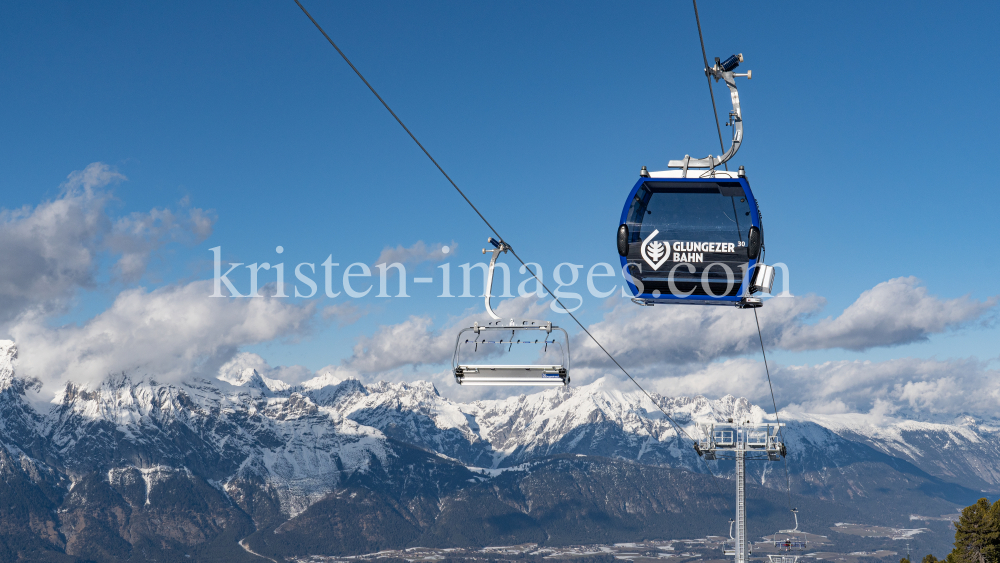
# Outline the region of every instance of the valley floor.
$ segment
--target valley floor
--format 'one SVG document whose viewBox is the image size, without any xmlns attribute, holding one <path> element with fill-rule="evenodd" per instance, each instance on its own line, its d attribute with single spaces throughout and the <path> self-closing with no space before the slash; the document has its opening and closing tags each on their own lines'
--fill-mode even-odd
<svg viewBox="0 0 1000 563">
<path fill-rule="evenodd" d="M 732 557 L 723 554 L 725 539 L 716 535 L 703 538 L 680 540 L 653 540 L 607 544 L 574 545 L 546 547 L 533 543 L 509 546 L 492 546 L 479 549 L 414 547 L 397 550 L 385 550 L 373 553 L 346 557 L 309 556 L 288 559 L 297 563 L 356 563 L 360 562 L 395 563 L 435 563 L 442 562 L 465 563 L 484 562 L 539 563 L 615 563 L 621 561 L 640 563 L 715 563 L 732 562 Z M 881 534 L 859 551 L 854 541 L 837 541 L 836 537 L 808 534 L 809 548 L 803 551 L 779 551 L 768 541 L 754 542 L 752 561 L 768 562 L 768 555 L 790 555 L 801 556 L 800 563 L 815 563 L 822 561 L 841 563 L 895 563 L 905 552 L 907 545 Z M 869 528 L 863 525 L 851 524 L 851 530 Z"/>
</svg>

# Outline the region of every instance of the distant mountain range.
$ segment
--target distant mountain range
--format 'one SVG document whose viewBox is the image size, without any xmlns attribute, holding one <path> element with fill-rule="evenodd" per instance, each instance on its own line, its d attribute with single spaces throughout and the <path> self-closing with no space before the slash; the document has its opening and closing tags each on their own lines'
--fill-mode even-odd
<svg viewBox="0 0 1000 563">
<path fill-rule="evenodd" d="M 434 547 L 498 545 L 532 542 L 555 545 L 725 534 L 733 504 L 732 463 L 704 461 L 661 414 L 658 404 L 693 435 L 702 422 L 769 418 L 762 409 L 741 398 L 663 397 L 615 390 L 601 381 L 583 387 L 549 390 L 502 400 L 459 403 L 443 398 L 429 382 L 364 384 L 323 376 L 294 387 L 251 370 L 171 384 L 157 382 L 155 374 L 134 373 L 109 376 L 96 389 L 69 384 L 49 403 L 37 401 L 38 382 L 16 376 L 16 346 L 4 341 L 0 351 L 0 561 L 255 561 L 313 554 L 357 554 L 415 545 Z M 751 465 L 751 533 L 759 536 L 789 526 L 788 505 L 799 507 L 804 529 L 821 529 L 842 521 L 908 526 L 912 515 L 938 517 L 1000 488 L 1000 423 L 965 417 L 946 424 L 867 415 L 784 414 L 789 479 L 781 462 Z M 937 550 L 948 537 L 945 531 L 926 541 Z"/>
</svg>

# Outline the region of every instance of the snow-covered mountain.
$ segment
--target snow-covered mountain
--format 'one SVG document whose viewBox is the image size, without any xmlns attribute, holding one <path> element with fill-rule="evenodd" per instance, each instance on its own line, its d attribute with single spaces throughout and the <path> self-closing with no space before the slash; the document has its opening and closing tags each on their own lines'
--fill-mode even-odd
<svg viewBox="0 0 1000 563">
<path fill-rule="evenodd" d="M 573 530 L 588 530 L 607 517 L 633 533 L 654 533 L 642 527 L 683 515 L 683 530 L 714 517 L 729 488 L 717 482 L 731 473 L 725 462 L 705 462 L 660 410 L 665 409 L 687 434 L 697 435 L 699 423 L 735 418 L 766 419 L 765 411 L 742 398 L 667 397 L 617 390 L 602 380 L 580 388 L 554 389 L 500 400 L 460 403 L 443 398 L 429 382 L 360 384 L 326 375 L 297 386 L 265 378 L 251 368 L 221 375 L 219 379 L 162 383 L 152 373 L 117 374 L 90 388 L 69 383 L 48 403 L 38 400 L 39 384 L 16 376 L 16 346 L 0 342 L 0 492 L 0 530 L 0 554 L 60 553 L 105 560 L 128 559 L 139 549 L 201 557 L 250 555 L 233 547 L 243 536 L 254 550 L 279 555 L 312 550 L 349 553 L 420 541 L 446 545 L 572 537 L 551 524 L 566 514 L 565 502 L 587 504 Z M 886 519 L 907 517 L 911 513 L 941 515 L 983 490 L 1000 491 L 1000 424 L 964 418 L 947 425 L 864 415 L 784 415 L 792 486 L 799 506 L 814 506 L 816 514 L 841 517 L 859 500 L 884 509 Z M 754 468 L 758 494 L 778 512 L 786 483 L 777 466 Z M 482 520 L 479 536 L 459 535 L 446 522 Z M 699 518 L 692 518 L 685 507 L 708 501 Z"/>
<path fill-rule="evenodd" d="M 905 460 L 932 475 L 979 490 L 995 492 L 1000 490 L 1000 420 L 980 420 L 970 416 L 962 416 L 950 423 L 918 421 L 892 417 L 851 414 L 819 415 L 811 414 L 794 414 L 785 418 L 799 427 L 816 426 L 847 440 L 867 445 L 889 456 Z"/>
<path fill-rule="evenodd" d="M 441 397 L 430 383 L 378 383 L 366 386 L 355 380 L 340 381 L 326 377 L 289 389 L 337 411 L 344 417 L 378 429 L 390 436 L 453 457 L 468 465 L 487 467 L 510 467 L 536 457 L 567 453 L 596 455 L 704 472 L 716 470 L 700 461 L 690 444 L 662 414 L 661 407 L 691 436 L 699 436 L 699 423 L 723 422 L 728 418 L 775 421 L 775 416 L 741 398 L 727 396 L 713 401 L 701 396 L 672 398 L 653 395 L 656 405 L 640 391 L 621 392 L 601 380 L 579 388 L 555 389 L 498 400 L 457 403 Z M 799 413 L 781 413 L 794 472 L 797 463 L 804 467 L 849 455 L 841 450 L 848 444 L 864 446 L 868 453 L 850 452 L 855 461 L 892 456 L 943 480 L 988 491 L 1000 491 L 1000 422 L 963 417 L 949 424 L 863 414 L 816 415 Z"/>
</svg>

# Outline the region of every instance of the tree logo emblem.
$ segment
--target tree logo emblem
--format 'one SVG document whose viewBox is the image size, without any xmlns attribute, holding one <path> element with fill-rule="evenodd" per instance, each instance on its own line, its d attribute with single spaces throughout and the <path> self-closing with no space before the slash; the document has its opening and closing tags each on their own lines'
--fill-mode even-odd
<svg viewBox="0 0 1000 563">
<path fill-rule="evenodd" d="M 670 243 L 666 241 L 654 241 L 653 239 L 659 234 L 659 230 L 654 230 L 649 236 L 644 239 L 640 249 L 640 253 L 645 261 L 656 271 L 670 258 Z"/>
</svg>

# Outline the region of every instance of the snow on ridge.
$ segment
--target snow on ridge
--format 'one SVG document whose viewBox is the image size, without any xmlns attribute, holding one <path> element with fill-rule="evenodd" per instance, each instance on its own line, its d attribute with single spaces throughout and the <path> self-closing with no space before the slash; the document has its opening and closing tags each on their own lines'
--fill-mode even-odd
<svg viewBox="0 0 1000 563">
<path fill-rule="evenodd" d="M 467 467 L 471 472 L 490 477 L 495 477 L 505 472 L 529 472 L 535 464 L 530 462 L 508 467 L 498 468 L 488 468 L 469 466 Z"/>
<path fill-rule="evenodd" d="M 697 424 L 737 416 L 759 421 L 766 417 L 763 410 L 744 399 L 728 396 L 711 401 L 702 396 L 666 398 L 654 394 L 652 400 L 640 391 L 620 391 L 599 380 L 583 387 L 550 389 L 537 393 L 502 399 L 462 403 L 443 398 L 431 382 L 380 382 L 364 385 L 356 380 L 322 376 L 303 385 L 267 393 L 266 381 L 252 368 L 241 371 L 241 378 L 219 377 L 223 381 L 240 389 L 259 390 L 267 396 L 253 395 L 271 405 L 298 394 L 309 397 L 319 405 L 334 407 L 327 412 L 332 423 L 338 423 L 361 411 L 409 412 L 427 416 L 439 430 L 457 430 L 469 440 L 490 442 L 498 452 L 554 444 L 575 428 L 595 422 L 606 422 L 618 425 L 625 433 L 662 442 L 675 439 L 676 430 L 663 416 L 654 401 L 661 406 L 693 436 L 697 433 Z M 180 385 L 160 385 L 147 376 L 134 381 L 125 374 L 106 379 L 96 391 L 87 391 L 68 385 L 56 402 L 89 420 L 106 419 L 124 429 L 139 424 L 151 415 L 160 419 L 189 414 L 182 403 L 189 398 L 209 412 L 214 408 L 229 411 L 247 401 L 212 382 L 185 382 Z M 252 400 L 247 408 L 255 409 Z"/>
<path fill-rule="evenodd" d="M 782 413 L 783 419 L 813 422 L 838 434 L 849 432 L 871 439 L 906 443 L 904 432 L 944 433 L 956 439 L 960 438 L 972 443 L 977 443 L 983 440 L 975 428 L 976 424 L 974 419 L 961 419 L 955 423 L 919 421 L 882 415 L 855 413 L 821 414 L 791 413 Z M 988 425 L 985 429 L 993 430 Z"/>
<path fill-rule="evenodd" d="M 15 393 L 23 393 L 28 390 L 41 391 L 41 382 L 37 379 L 29 377 L 17 376 L 15 366 L 18 356 L 18 350 L 17 346 L 13 341 L 9 340 L 0 339 L 0 393 L 10 389 Z"/>
<path fill-rule="evenodd" d="M 285 391 L 291 387 L 288 383 L 276 379 L 272 379 L 262 375 L 255 368 L 246 368 L 242 370 L 234 373 L 220 373 L 217 378 L 234 386 L 241 387 L 255 388 L 267 393 Z"/>
<path fill-rule="evenodd" d="M 344 380 L 339 378 L 328 372 L 325 372 L 302 383 L 300 387 L 306 390 L 316 390 L 341 384 Z"/>
<path fill-rule="evenodd" d="M 231 452 L 240 468 L 220 482 L 235 480 L 246 470 L 264 479 L 277 493 L 283 512 L 294 515 L 335 489 L 347 475 L 391 462 L 395 455 L 386 434 L 462 462 L 471 468 L 498 470 L 501 464 L 516 466 L 532 456 L 576 452 L 696 469 L 698 462 L 690 445 L 677 440 L 677 431 L 660 411 L 660 406 L 690 435 L 699 436 L 698 424 L 734 419 L 759 422 L 775 420 L 765 409 L 742 397 L 666 396 L 621 388 L 611 379 L 600 379 L 584 386 L 551 389 L 502 399 L 461 402 L 442 397 L 433 384 L 427 381 L 362 383 L 354 378 L 341 379 L 328 372 L 296 386 L 276 385 L 252 368 L 209 381 L 195 378 L 164 385 L 147 375 L 116 374 L 90 390 L 67 384 L 46 414 L 40 431 L 60 454 L 78 451 L 77 437 L 91 421 L 112 421 L 125 440 L 152 445 L 148 437 L 172 424 L 185 425 L 210 447 Z M 950 423 L 913 421 L 897 415 L 857 414 L 813 414 L 782 411 L 781 420 L 790 424 L 794 439 L 808 441 L 811 447 L 837 448 L 840 439 L 865 443 L 885 453 L 908 459 L 931 473 L 950 476 L 957 482 L 968 473 L 991 484 L 1000 484 L 999 428 L 967 416 Z M 0 389 L 5 376 L 13 378 L 14 343 L 0 341 Z M 972 467 L 978 454 L 981 466 Z M 949 455 L 957 448 L 963 456 Z"/>
<path fill-rule="evenodd" d="M 131 442 L 135 448 L 157 448 L 146 455 L 154 464 L 146 469 L 130 465 L 108 469 L 107 480 L 137 479 L 132 469 L 140 471 L 147 491 L 168 476 L 183 469 L 184 453 L 161 447 L 157 437 L 166 434 L 165 444 L 173 443 L 169 436 L 178 430 L 193 440 L 192 446 L 232 459 L 239 465 L 233 474 L 220 480 L 223 484 L 241 475 L 243 470 L 252 466 L 277 495 L 282 512 L 294 516 L 336 489 L 347 474 L 370 471 L 374 460 L 384 466 L 394 454 L 383 432 L 343 417 L 337 410 L 319 405 L 297 392 L 280 397 L 253 387 L 234 386 L 229 382 L 193 378 L 174 384 L 160 384 L 151 377 L 116 374 L 90 390 L 67 384 L 47 414 L 40 433 L 49 437 L 53 448 L 68 460 L 91 456 L 91 452 L 80 450 L 80 437 L 104 438 L 103 421 L 114 423 L 120 439 Z M 254 381 L 259 374 L 248 373 L 247 381 Z M 98 454 L 93 463 L 104 464 Z"/>
<path fill-rule="evenodd" d="M 690 436 L 700 436 L 699 424 L 737 419 L 758 422 L 775 421 L 775 415 L 745 398 L 727 395 L 715 400 L 700 396 L 665 397 L 654 393 L 651 398 L 637 390 L 622 390 L 602 379 L 588 385 L 568 388 L 552 388 L 530 394 L 464 403 L 442 397 L 427 383 L 375 383 L 347 390 L 329 405 L 347 417 L 363 416 L 364 423 L 379 427 L 418 425 L 424 416 L 443 432 L 460 432 L 469 447 L 479 447 L 487 457 L 470 458 L 469 466 L 488 465 L 495 469 L 512 455 L 524 456 L 603 448 L 599 455 L 624 456 L 645 461 L 652 450 L 659 452 L 647 462 L 668 463 L 696 470 L 691 451 L 677 442 L 677 431 L 660 411 L 661 406 Z M 864 443 L 878 451 L 909 460 L 933 474 L 960 479 L 971 474 L 987 483 L 1000 484 L 1000 472 L 993 460 L 1000 460 L 1000 446 L 996 445 L 999 432 L 991 426 L 967 417 L 948 424 L 855 414 L 836 415 L 784 412 L 779 413 L 781 421 L 789 424 L 790 439 L 806 441 L 811 448 L 841 448 L 844 440 Z M 420 435 L 432 449 L 461 447 L 442 438 L 430 439 Z M 613 427 L 617 433 L 611 442 L 602 441 L 605 432 Z M 445 450 L 451 456 L 459 455 L 457 449 Z M 963 452 L 961 456 L 953 455 L 956 448 Z"/>
<path fill-rule="evenodd" d="M 609 388 L 602 379 L 583 387 L 563 389 L 549 389 L 538 393 L 498 400 L 478 401 L 464 406 L 464 411 L 475 415 L 486 439 L 495 432 L 506 431 L 511 424 L 522 426 L 528 435 L 545 440 L 558 440 L 566 431 L 595 422 L 613 422 L 632 435 L 652 437 L 661 442 L 673 439 L 677 433 L 672 423 L 663 416 L 660 406 L 689 434 L 698 435 L 697 424 L 723 421 L 730 417 L 746 418 L 759 422 L 765 418 L 765 412 L 745 399 L 728 396 L 712 401 L 703 396 L 667 398 L 653 393 L 652 400 L 642 391 L 625 391 Z"/>
<path fill-rule="evenodd" d="M 322 404 L 326 404 L 325 399 L 336 397 L 337 401 L 333 407 L 345 417 L 357 412 L 366 410 L 389 409 L 395 411 L 415 412 L 426 415 L 434 421 L 439 429 L 460 428 L 467 425 L 467 420 L 461 410 L 462 404 L 441 397 L 433 383 L 425 381 L 405 382 L 380 382 L 364 385 L 355 379 L 346 379 L 335 385 L 311 389 L 303 387 L 303 393 L 316 399 Z"/>
<path fill-rule="evenodd" d="M 6 389 L 13 383 L 14 377 L 13 361 L 17 358 L 17 348 L 14 342 L 10 340 L 0 340 L 0 390 Z"/>
</svg>

